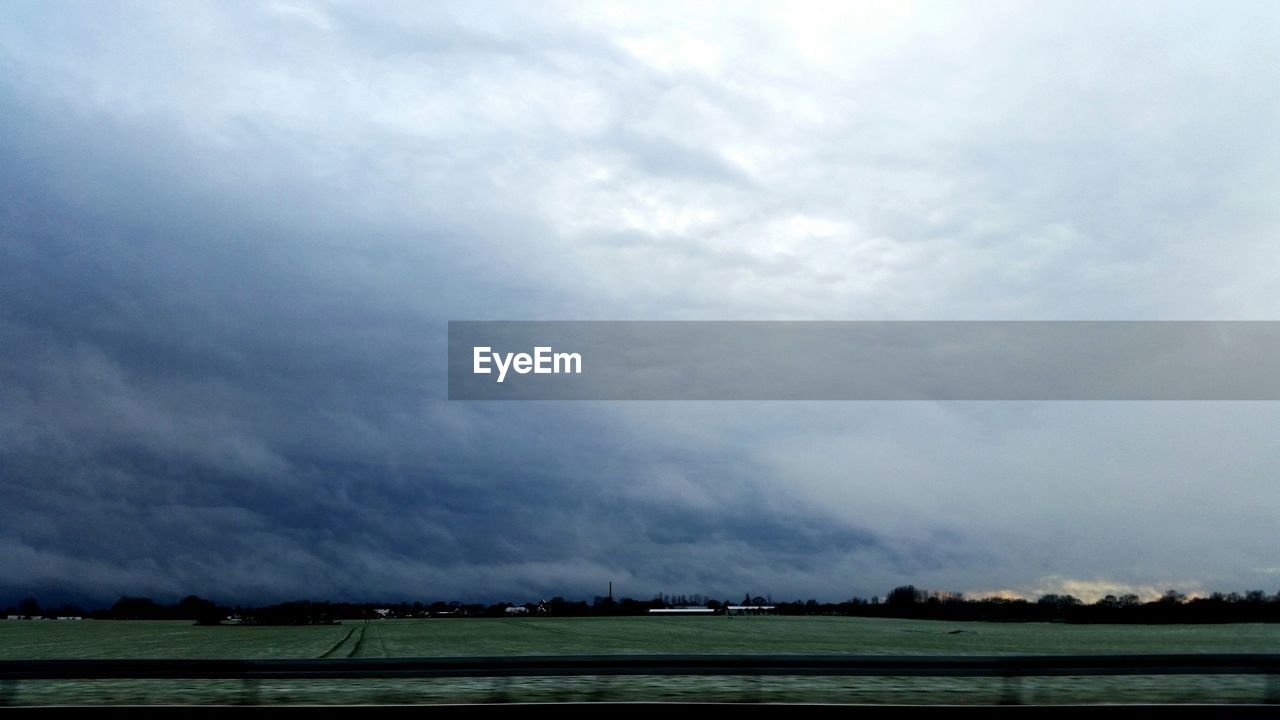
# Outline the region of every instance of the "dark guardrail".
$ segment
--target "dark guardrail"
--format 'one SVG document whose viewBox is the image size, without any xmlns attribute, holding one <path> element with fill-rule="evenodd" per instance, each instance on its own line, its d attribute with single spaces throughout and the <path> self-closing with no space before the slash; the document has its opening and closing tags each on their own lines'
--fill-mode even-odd
<svg viewBox="0 0 1280 720">
<path fill-rule="evenodd" d="M 1280 653 L 1264 654 L 1064 655 L 958 656 L 821 655 L 633 655 L 325 659 L 270 659 L 248 660 L 200 659 L 73 659 L 0 661 L 0 680 L 185 679 L 328 679 L 656 675 L 755 676 L 864 676 L 997 677 L 1141 675 L 1280 675 Z"/>
</svg>

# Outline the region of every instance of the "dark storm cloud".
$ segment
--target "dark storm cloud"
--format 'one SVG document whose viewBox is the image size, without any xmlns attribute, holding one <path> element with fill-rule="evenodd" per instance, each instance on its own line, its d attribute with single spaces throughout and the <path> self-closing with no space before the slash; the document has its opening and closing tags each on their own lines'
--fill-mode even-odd
<svg viewBox="0 0 1280 720">
<path fill-rule="evenodd" d="M 443 319 L 437 306 L 394 306 L 358 273 L 319 276 L 310 234 L 340 235 L 319 207 L 314 218 L 291 217 L 286 228 L 268 210 L 283 198 L 257 198 L 236 189 L 202 187 L 179 158 L 139 165 L 140 137 L 44 115 L 29 104 L 10 116 L 8 156 L 30 158 L 9 164 L 3 173 L 5 225 L 4 385 L 5 589 L 11 592 L 70 592 L 102 601 L 122 592 L 204 593 L 240 599 L 391 594 L 483 598 L 494 592 L 586 593 L 613 577 L 635 579 L 637 593 L 726 582 L 699 568 L 671 568 L 668 547 L 731 547 L 735 558 L 772 558 L 781 563 L 823 552 L 875 548 L 875 538 L 822 518 L 771 508 L 748 490 L 720 497 L 716 509 L 689 509 L 665 496 L 622 498 L 617 491 L 655 462 L 594 411 L 570 408 L 478 409 L 443 405 Z M 731 470 L 749 479 L 749 465 L 675 446 L 680 468 L 707 467 L 706 483 Z M 432 301 L 465 308 L 468 298 L 430 288 L 435 278 L 458 271 L 444 258 L 417 275 Z M 73 147 L 31 141 L 37 126 L 76 141 Z M 69 197 L 58 189 L 73 180 L 96 188 L 96 197 Z M 467 282 L 474 293 L 495 292 L 481 275 Z M 173 140 L 161 134 L 148 137 L 151 149 Z M 448 232 L 420 226 L 416 233 Z"/>
<path fill-rule="evenodd" d="M 39 591 L 107 601 L 122 593 L 207 594 L 231 601 L 290 598 L 594 596 L 612 579 L 623 594 L 757 592 L 836 599 L 905 582 L 962 590 L 1256 585 L 1275 579 L 1274 407 L 1037 406 L 449 403 L 445 399 L 445 321 L 453 319 L 1273 319 L 1275 196 L 1274 12 L 1257 5 L 1216 16 L 1195 5 L 1109 16 L 1056 5 L 1037 18 L 988 5 L 959 15 L 942 6 L 766 9 L 593 6 L 543 12 L 512 6 L 187 5 L 177 9 L 15 4 L 0 23 L 0 513 L 0 598 Z"/>
</svg>

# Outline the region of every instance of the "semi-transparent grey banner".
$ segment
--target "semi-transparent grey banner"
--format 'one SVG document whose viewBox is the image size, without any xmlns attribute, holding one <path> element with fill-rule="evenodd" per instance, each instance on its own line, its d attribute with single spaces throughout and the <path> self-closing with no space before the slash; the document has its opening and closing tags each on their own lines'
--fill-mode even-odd
<svg viewBox="0 0 1280 720">
<path fill-rule="evenodd" d="M 1280 400 L 1280 322 L 1266 321 L 660 321 L 454 321 L 449 323 L 448 376 L 450 400 Z"/>
</svg>

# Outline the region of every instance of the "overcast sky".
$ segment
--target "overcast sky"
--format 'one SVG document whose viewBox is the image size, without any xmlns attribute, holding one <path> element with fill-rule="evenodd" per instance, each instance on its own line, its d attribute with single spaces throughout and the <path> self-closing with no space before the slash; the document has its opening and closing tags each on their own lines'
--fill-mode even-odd
<svg viewBox="0 0 1280 720">
<path fill-rule="evenodd" d="M 715 403 L 471 403 L 446 401 L 445 322 L 466 319 L 1128 320 L 1280 319 L 1280 11 L 1271 2 L 845 3 L 821 4 L 31 3 L 0 8 L 0 603 L 28 595 L 108 603 L 126 592 L 170 600 L 191 592 L 232 603 L 294 599 L 523 600 L 658 592 L 832 600 L 884 594 L 898 583 L 967 593 L 1126 592 L 1280 589 L 1280 408 L 1274 403 Z"/>
</svg>

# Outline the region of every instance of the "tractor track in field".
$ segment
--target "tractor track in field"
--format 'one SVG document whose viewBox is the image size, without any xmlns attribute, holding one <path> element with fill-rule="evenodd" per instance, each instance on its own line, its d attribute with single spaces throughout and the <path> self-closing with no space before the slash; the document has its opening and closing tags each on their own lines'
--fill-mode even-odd
<svg viewBox="0 0 1280 720">
<path fill-rule="evenodd" d="M 365 647 L 376 641 L 383 657 L 387 657 L 387 652 L 385 642 L 378 628 L 366 621 L 362 624 L 351 628 L 344 637 L 318 657 L 327 658 L 341 657 L 352 658 L 368 656 L 369 647 Z M 373 633 L 368 633 L 372 627 Z M 341 652 L 346 649 L 345 653 Z"/>
<path fill-rule="evenodd" d="M 356 627 L 352 627 L 345 636 L 325 652 L 318 657 L 323 658 L 328 658 L 333 657 L 338 650 L 349 640 L 356 631 Z"/>
<path fill-rule="evenodd" d="M 367 639 L 367 631 L 369 627 L 368 620 L 359 628 L 359 636 L 352 649 L 347 656 L 349 658 L 353 658 L 360 655 Z"/>
</svg>

